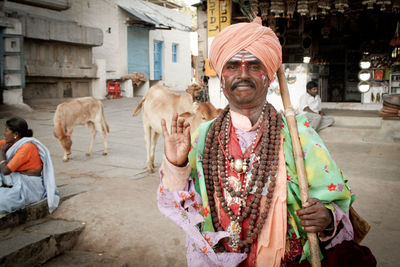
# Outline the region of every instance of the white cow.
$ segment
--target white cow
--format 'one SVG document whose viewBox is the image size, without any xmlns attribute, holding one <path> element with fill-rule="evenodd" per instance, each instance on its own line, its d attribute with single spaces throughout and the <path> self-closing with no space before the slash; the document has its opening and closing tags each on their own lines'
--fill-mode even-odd
<svg viewBox="0 0 400 267">
<path fill-rule="evenodd" d="M 53 119 L 55 131 L 54 130 L 54 135 L 59 141 L 64 151 L 63 161 L 68 161 L 71 150 L 72 143 L 71 136 L 75 125 L 83 125 L 87 124 L 91 131 L 91 139 L 88 151 L 86 155 L 90 156 L 93 144 L 97 131 L 101 132 L 103 137 L 104 147 L 103 155 L 107 155 L 108 146 L 106 136 L 106 132 L 109 132 L 109 127 L 105 119 L 104 112 L 104 108 L 102 102 L 92 97 L 82 97 L 73 99 L 58 105 Z"/>
</svg>

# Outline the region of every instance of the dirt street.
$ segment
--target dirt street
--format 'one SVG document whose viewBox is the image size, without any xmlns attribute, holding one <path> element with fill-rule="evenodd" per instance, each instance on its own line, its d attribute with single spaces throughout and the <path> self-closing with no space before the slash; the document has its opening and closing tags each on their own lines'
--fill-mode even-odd
<svg viewBox="0 0 400 267">
<path fill-rule="evenodd" d="M 159 181 L 158 173 L 148 175 L 145 171 L 146 154 L 140 113 L 137 117 L 132 117 L 132 112 L 141 98 L 123 98 L 104 101 L 106 119 L 110 127 L 109 140 L 109 155 L 102 156 L 103 145 L 101 135 L 98 133 L 91 157 L 85 155 L 89 145 L 90 136 L 88 127 L 77 126 L 72 136 L 73 144 L 70 162 L 62 162 L 63 151 L 53 135 L 53 116 L 57 102 L 48 100 L 35 101 L 30 103 L 34 111 L 1 110 L 0 115 L 0 132 L 3 133 L 5 120 L 16 114 L 25 118 L 34 132 L 34 136 L 44 143 L 50 150 L 55 168 L 58 187 L 78 187 L 87 190 L 63 202 L 51 217 L 86 222 L 86 227 L 73 251 L 50 262 L 47 266 L 186 266 L 184 239 L 184 233 L 175 225 L 160 214 L 157 207 L 156 194 Z M 372 229 L 363 243 L 371 248 L 378 261 L 378 266 L 398 266 L 400 255 L 397 251 L 400 244 L 400 200 L 398 192 L 400 191 L 400 144 L 346 143 L 345 135 L 342 143 L 332 143 L 325 141 L 333 156 L 349 180 L 350 185 L 357 194 L 355 209 L 371 224 Z M 162 136 L 156 150 L 156 168 L 160 166 L 162 155 Z"/>
</svg>

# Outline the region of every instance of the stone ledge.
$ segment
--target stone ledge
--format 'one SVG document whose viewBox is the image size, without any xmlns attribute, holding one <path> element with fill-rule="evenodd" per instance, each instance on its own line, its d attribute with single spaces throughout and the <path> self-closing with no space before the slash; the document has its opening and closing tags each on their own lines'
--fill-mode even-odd
<svg viewBox="0 0 400 267">
<path fill-rule="evenodd" d="M 43 199 L 14 212 L 0 214 L 0 230 L 26 223 L 27 222 L 43 218 L 49 215 L 47 203 L 47 199 Z M 82 185 L 68 185 L 59 187 L 60 197 L 60 205 L 64 201 L 76 195 L 87 191 L 89 187 Z"/>
<path fill-rule="evenodd" d="M 0 240 L 0 266 L 38 266 L 52 258 L 74 247 L 80 234 L 84 228 L 84 224 L 77 222 L 70 222 L 62 220 L 50 220 L 45 222 L 41 222 L 35 225 L 26 228 L 21 231 L 12 231 L 5 237 Z"/>
</svg>

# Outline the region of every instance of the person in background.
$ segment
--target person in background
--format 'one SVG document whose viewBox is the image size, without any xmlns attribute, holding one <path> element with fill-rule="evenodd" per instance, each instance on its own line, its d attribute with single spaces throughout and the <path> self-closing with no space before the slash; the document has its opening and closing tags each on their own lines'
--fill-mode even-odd
<svg viewBox="0 0 400 267">
<path fill-rule="evenodd" d="M 316 130 L 317 132 L 334 124 L 334 118 L 328 117 L 322 112 L 321 99 L 318 94 L 318 86 L 316 82 L 312 81 L 309 81 L 306 86 L 307 92 L 300 98 L 300 102 L 299 106 L 300 114 L 305 114 L 312 128 Z"/>
<path fill-rule="evenodd" d="M 41 142 L 32 137 L 33 133 L 25 120 L 19 117 L 15 117 L 6 121 L 4 139 L 0 141 L 0 187 L 0 213 L 11 212 L 22 208 L 29 204 L 47 197 L 48 206 L 51 214 L 56 209 L 59 203 L 59 197 L 57 188 L 55 183 L 54 170 L 49 151 Z"/>
</svg>

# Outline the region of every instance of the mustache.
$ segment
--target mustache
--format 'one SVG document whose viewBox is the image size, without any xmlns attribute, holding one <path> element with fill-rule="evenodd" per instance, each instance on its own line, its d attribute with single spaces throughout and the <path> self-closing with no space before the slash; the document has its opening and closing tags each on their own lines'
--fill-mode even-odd
<svg viewBox="0 0 400 267">
<path fill-rule="evenodd" d="M 255 82 L 249 79 L 245 79 L 247 80 L 238 80 L 232 84 L 231 89 L 231 91 L 235 90 L 239 85 L 240 84 L 246 84 L 250 86 L 251 88 L 255 89 L 256 87 L 256 86 Z"/>
</svg>

